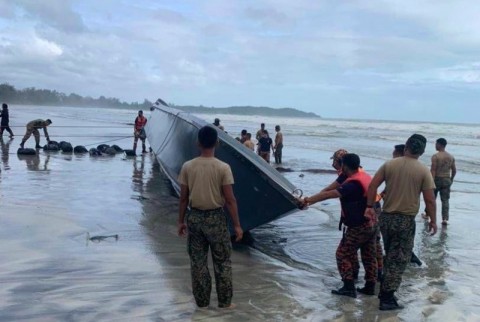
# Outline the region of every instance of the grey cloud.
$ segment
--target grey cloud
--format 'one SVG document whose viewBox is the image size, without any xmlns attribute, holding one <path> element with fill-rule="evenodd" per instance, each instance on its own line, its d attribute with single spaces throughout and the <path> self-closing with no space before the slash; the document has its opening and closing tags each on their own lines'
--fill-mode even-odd
<svg viewBox="0 0 480 322">
<path fill-rule="evenodd" d="M 285 13 L 275 9 L 257 8 L 248 7 L 245 11 L 245 16 L 251 20 L 259 23 L 263 27 L 282 27 L 286 26 L 291 25 L 292 22 Z"/>
<path fill-rule="evenodd" d="M 14 17 L 14 7 L 11 1 L 5 0 L 0 0 L 0 18 L 5 18 L 9 19 Z"/>
<path fill-rule="evenodd" d="M 23 8 L 28 15 L 40 20 L 44 24 L 65 32 L 82 32 L 86 30 L 86 28 L 80 15 L 71 9 L 71 1 L 67 0 L 44 0 L 40 1 L 36 0 L 18 0 L 17 5 Z"/>
</svg>

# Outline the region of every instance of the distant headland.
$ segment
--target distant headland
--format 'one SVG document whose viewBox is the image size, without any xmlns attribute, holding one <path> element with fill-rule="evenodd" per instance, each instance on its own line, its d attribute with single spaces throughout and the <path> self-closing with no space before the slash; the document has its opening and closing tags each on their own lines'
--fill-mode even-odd
<svg viewBox="0 0 480 322">
<path fill-rule="evenodd" d="M 33 87 L 22 89 L 17 89 L 8 83 L 4 83 L 0 85 L 0 101 L 9 104 L 36 105 L 59 106 L 88 107 L 122 108 L 131 109 L 147 109 L 154 104 L 146 98 L 142 103 L 136 102 L 129 103 L 120 101 L 118 98 L 109 98 L 102 96 L 95 98 L 88 96 L 83 96 L 73 93 L 67 94 L 59 92 L 55 90 L 43 89 L 37 89 Z M 217 107 L 193 106 L 182 106 L 170 103 L 171 107 L 190 113 L 207 114 L 227 114 L 250 115 L 275 116 L 284 117 L 296 117 L 321 118 L 318 115 L 301 111 L 293 108 L 279 108 L 244 106 L 236 106 L 216 108 Z"/>
<path fill-rule="evenodd" d="M 210 114 L 223 114 L 246 115 L 276 116 L 283 117 L 296 117 L 321 118 L 320 116 L 313 113 L 309 113 L 305 112 L 292 108 L 274 108 L 266 107 L 244 106 L 218 107 L 192 106 L 179 106 L 172 104 L 169 105 L 172 107 L 189 113 Z"/>
</svg>

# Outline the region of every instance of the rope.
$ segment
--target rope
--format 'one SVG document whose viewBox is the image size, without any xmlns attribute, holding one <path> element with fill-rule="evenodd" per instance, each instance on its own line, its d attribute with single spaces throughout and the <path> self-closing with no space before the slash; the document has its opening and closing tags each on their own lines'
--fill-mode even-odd
<svg viewBox="0 0 480 322">
<path fill-rule="evenodd" d="M 122 138 L 111 140 L 106 141 L 102 142 L 96 143 L 85 145 L 85 147 L 88 146 L 98 145 L 112 142 L 123 140 L 129 138 L 133 137 L 131 136 L 127 136 Z"/>
</svg>

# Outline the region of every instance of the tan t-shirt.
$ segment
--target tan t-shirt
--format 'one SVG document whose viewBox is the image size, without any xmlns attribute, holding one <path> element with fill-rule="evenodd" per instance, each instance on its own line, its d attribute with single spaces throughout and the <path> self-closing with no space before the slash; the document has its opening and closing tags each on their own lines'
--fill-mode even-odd
<svg viewBox="0 0 480 322">
<path fill-rule="evenodd" d="M 451 174 L 451 168 L 455 161 L 454 157 L 449 153 L 445 151 L 442 151 L 437 153 L 432 156 L 432 163 L 435 159 L 436 161 L 435 177 L 447 178 L 450 178 Z"/>
<path fill-rule="evenodd" d="M 418 212 L 420 207 L 420 196 L 421 192 L 427 190 L 435 188 L 434 180 L 428 168 L 416 159 L 405 157 L 400 157 L 391 160 L 382 165 L 377 172 L 382 173 L 385 179 L 385 194 L 383 207 L 383 211 L 389 213 L 397 213 L 415 216 Z"/>
<path fill-rule="evenodd" d="M 180 184 L 188 185 L 189 191 L 189 198 L 191 207 L 203 210 L 208 210 L 223 207 L 225 202 L 222 190 L 222 186 L 226 185 L 230 185 L 234 183 L 233 175 L 229 165 L 215 158 L 198 157 L 184 163 L 178 178 Z"/>
</svg>

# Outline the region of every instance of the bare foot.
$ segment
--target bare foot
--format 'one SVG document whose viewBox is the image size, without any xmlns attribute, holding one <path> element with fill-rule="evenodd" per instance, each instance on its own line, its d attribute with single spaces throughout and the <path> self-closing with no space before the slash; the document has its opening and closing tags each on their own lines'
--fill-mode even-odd
<svg viewBox="0 0 480 322">
<path fill-rule="evenodd" d="M 232 303 L 228 306 L 224 307 L 218 307 L 221 309 L 232 309 L 236 308 L 236 304 Z"/>
</svg>

